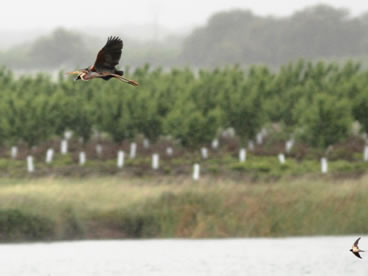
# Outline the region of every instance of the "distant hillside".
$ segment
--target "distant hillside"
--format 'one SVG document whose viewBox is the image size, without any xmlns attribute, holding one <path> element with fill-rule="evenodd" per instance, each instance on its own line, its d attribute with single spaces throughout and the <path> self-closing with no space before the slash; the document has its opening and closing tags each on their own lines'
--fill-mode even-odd
<svg viewBox="0 0 368 276">
<path fill-rule="evenodd" d="M 256 16 L 251 11 L 237 10 L 215 14 L 209 20 L 207 25 L 197 29 L 187 38 L 184 44 L 181 59 L 192 65 L 201 66 L 208 66 L 223 65 L 231 63 L 247 64 L 262 63 L 277 65 L 303 57 L 308 59 L 345 57 L 349 56 L 356 57 L 368 54 L 368 14 L 357 18 L 351 17 L 348 11 L 343 9 L 337 9 L 324 5 L 319 5 L 297 12 L 289 17 L 277 18 Z"/>
<path fill-rule="evenodd" d="M 170 35 L 165 29 L 160 27 L 161 33 L 157 36 L 151 32 L 145 32 L 143 26 L 138 35 L 134 36 L 129 28 L 119 27 L 108 29 L 88 28 L 88 31 L 72 31 L 60 28 L 46 35 L 33 39 L 31 34 L 24 37 L 27 41 L 18 44 L 6 50 L 0 50 L 0 64 L 16 70 L 57 70 L 63 68 L 86 66 L 93 63 L 97 52 L 104 44 L 108 35 L 120 35 L 124 41 L 124 48 L 121 62 L 121 66 L 127 65 L 134 67 L 149 63 L 154 66 L 170 67 L 176 66 L 210 67 L 231 64 L 247 65 L 252 64 L 265 64 L 277 66 L 299 58 L 339 60 L 352 57 L 367 60 L 368 54 L 368 14 L 353 18 L 346 9 L 338 9 L 324 5 L 318 5 L 299 11 L 288 17 L 269 17 L 257 16 L 250 11 L 238 10 L 217 13 L 211 17 L 206 25 L 195 29 L 187 35 L 182 34 Z"/>
<path fill-rule="evenodd" d="M 84 67 L 92 64 L 95 60 L 98 51 L 103 47 L 106 42 L 107 36 L 95 36 L 68 30 L 62 28 L 58 28 L 51 33 L 30 41 L 19 44 L 8 49 L 0 51 L 0 66 L 3 65 L 15 70 L 56 70 L 77 67 Z M 179 36 L 170 36 L 165 39 L 154 41 L 141 41 L 132 39 L 116 31 L 117 32 L 111 32 L 107 35 L 120 35 L 124 41 L 124 46 L 122 58 L 120 62 L 121 66 L 129 65 L 133 67 L 143 65 L 147 63 L 158 66 L 163 65 L 170 66 L 175 64 L 180 53 L 180 48 L 182 44 L 183 38 Z"/>
</svg>

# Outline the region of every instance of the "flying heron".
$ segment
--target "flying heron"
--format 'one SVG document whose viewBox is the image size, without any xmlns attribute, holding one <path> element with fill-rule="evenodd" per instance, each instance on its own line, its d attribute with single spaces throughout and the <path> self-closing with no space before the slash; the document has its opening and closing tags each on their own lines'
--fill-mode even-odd
<svg viewBox="0 0 368 276">
<path fill-rule="evenodd" d="M 98 52 L 96 60 L 94 64 L 84 69 L 77 70 L 77 71 L 70 72 L 66 73 L 72 75 L 77 75 L 76 80 L 85 80 L 85 81 L 96 78 L 101 78 L 105 80 L 108 80 L 112 78 L 116 78 L 122 81 L 134 86 L 138 86 L 138 83 L 136 81 L 127 79 L 128 78 L 123 77 L 124 72 L 115 68 L 115 67 L 119 62 L 123 46 L 123 41 L 119 37 L 115 37 L 109 36 L 104 47 Z"/>
</svg>

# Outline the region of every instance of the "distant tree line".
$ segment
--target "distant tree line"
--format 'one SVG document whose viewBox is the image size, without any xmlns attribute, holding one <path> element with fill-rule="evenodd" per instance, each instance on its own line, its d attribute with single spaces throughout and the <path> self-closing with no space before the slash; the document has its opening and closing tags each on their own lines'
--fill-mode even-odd
<svg viewBox="0 0 368 276">
<path fill-rule="evenodd" d="M 354 57 L 366 56 L 368 52 L 368 15 L 353 18 L 346 9 L 338 9 L 324 5 L 317 5 L 295 13 L 289 17 L 259 17 L 249 11 L 237 10 L 219 13 L 211 17 L 206 26 L 196 29 L 186 40 L 183 47 L 182 56 L 191 64 L 199 66 L 217 66 L 227 64 L 251 64 L 258 63 L 278 65 L 300 58 L 312 59 L 321 58 Z"/>
<path fill-rule="evenodd" d="M 73 67 L 84 68 L 93 63 L 99 50 L 103 47 L 106 41 L 91 37 L 75 32 L 61 28 L 57 28 L 50 35 L 41 37 L 33 42 L 17 46 L 7 50 L 0 51 L 0 65 L 5 65 L 10 68 L 18 70 L 58 70 Z M 178 42 L 170 43 L 166 46 L 164 42 L 139 42 L 122 37 L 124 41 L 124 46 L 121 64 L 122 66 L 129 64 L 134 67 L 141 66 L 147 63 L 159 65 L 172 66 L 176 64 L 179 51 Z M 173 38 L 175 41 L 179 38 Z"/>
<path fill-rule="evenodd" d="M 213 67 L 234 64 L 244 65 L 257 64 L 280 65 L 300 58 L 309 59 L 318 59 L 322 58 L 331 59 L 352 57 L 363 58 L 368 55 L 368 14 L 353 18 L 346 9 L 339 9 L 324 5 L 317 5 L 297 12 L 287 17 L 270 17 L 258 16 L 247 10 L 236 10 L 218 13 L 212 16 L 205 26 L 195 29 L 191 34 L 183 38 L 172 36 L 163 41 L 138 42 L 122 36 L 125 41 L 125 45 L 122 64 L 128 64 L 133 67 L 141 66 L 148 63 L 154 66 L 162 66 L 166 67 L 179 66 Z M 57 29 L 48 36 L 40 38 L 34 42 L 21 45 L 0 53 L 0 63 L 15 69 L 56 69 L 88 65 L 94 61 L 96 53 L 103 45 L 104 41 L 71 31 L 62 29 Z"/>
</svg>

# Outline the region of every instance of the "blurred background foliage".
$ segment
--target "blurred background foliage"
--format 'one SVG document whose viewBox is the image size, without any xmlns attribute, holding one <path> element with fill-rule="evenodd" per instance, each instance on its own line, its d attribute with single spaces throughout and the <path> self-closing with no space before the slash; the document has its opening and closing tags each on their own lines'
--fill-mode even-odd
<svg viewBox="0 0 368 276">
<path fill-rule="evenodd" d="M 159 39 L 152 39 L 147 41 L 139 40 L 125 35 L 123 30 L 114 31 L 113 35 L 119 35 L 124 39 L 125 45 L 122 63 L 135 67 L 143 66 L 145 63 L 166 68 L 175 66 L 214 67 L 232 64 L 238 64 L 244 66 L 252 64 L 267 64 L 275 67 L 302 58 L 311 60 L 320 59 L 339 59 L 354 58 L 366 60 L 368 52 L 368 14 L 353 17 L 346 9 L 335 8 L 325 5 L 317 5 L 298 11 L 287 17 L 258 16 L 247 10 L 237 10 L 222 12 L 213 15 L 204 26 L 197 27 L 188 34 L 171 34 Z M 105 42 L 106 37 L 102 38 L 89 33 L 85 33 L 59 28 L 48 34 L 31 41 L 25 42 L 0 51 L 0 63 L 12 69 L 21 70 L 59 69 L 73 67 L 82 67 L 92 63 L 98 50 L 102 47 Z"/>
</svg>

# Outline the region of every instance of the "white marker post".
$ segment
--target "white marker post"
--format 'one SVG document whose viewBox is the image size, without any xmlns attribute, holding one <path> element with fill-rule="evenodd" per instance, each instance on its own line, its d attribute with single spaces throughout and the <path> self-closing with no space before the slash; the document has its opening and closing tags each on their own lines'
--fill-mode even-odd
<svg viewBox="0 0 368 276">
<path fill-rule="evenodd" d="M 166 153 L 168 156 L 172 156 L 173 154 L 173 149 L 171 147 L 167 147 L 169 148 L 166 148 Z"/>
<path fill-rule="evenodd" d="M 101 144 L 97 144 L 96 147 L 96 152 L 99 158 L 100 157 L 101 157 L 103 149 L 102 145 Z"/>
<path fill-rule="evenodd" d="M 285 155 L 281 153 L 278 155 L 279 160 L 281 164 L 285 164 L 286 160 L 285 159 Z"/>
<path fill-rule="evenodd" d="M 261 132 L 263 136 L 263 138 L 267 136 L 268 132 L 269 131 L 265 128 L 264 127 L 261 131 Z"/>
<path fill-rule="evenodd" d="M 155 170 L 159 169 L 159 154 L 153 154 L 152 157 L 152 168 Z"/>
<path fill-rule="evenodd" d="M 117 163 L 117 167 L 119 168 L 123 168 L 124 164 L 124 152 L 120 150 L 119 152 L 118 150 Z"/>
<path fill-rule="evenodd" d="M 193 169 L 193 179 L 194 181 L 198 181 L 200 176 L 200 165 L 198 164 L 194 164 Z"/>
<path fill-rule="evenodd" d="M 247 153 L 245 148 L 241 148 L 239 152 L 239 161 L 243 163 L 246 161 L 246 157 Z"/>
<path fill-rule="evenodd" d="M 249 141 L 248 143 L 248 147 L 250 151 L 253 151 L 254 149 L 254 145 L 253 141 Z"/>
<path fill-rule="evenodd" d="M 61 154 L 65 155 L 66 153 L 67 155 L 68 149 L 68 140 L 64 139 L 61 141 L 61 148 L 60 150 Z"/>
<path fill-rule="evenodd" d="M 11 155 L 12 159 L 15 159 L 17 157 L 18 149 L 16 146 L 12 146 L 11 149 Z"/>
<path fill-rule="evenodd" d="M 53 158 L 54 150 L 52 149 L 48 149 L 46 153 L 46 158 L 45 162 L 48 163 L 48 164 L 52 162 Z"/>
<path fill-rule="evenodd" d="M 227 133 L 227 137 L 231 138 L 235 137 L 236 133 L 234 128 L 228 128 Z"/>
<path fill-rule="evenodd" d="M 285 149 L 288 154 L 291 150 L 294 144 L 294 140 L 292 139 L 288 140 L 285 144 Z"/>
<path fill-rule="evenodd" d="M 365 145 L 363 157 L 365 162 L 367 162 L 368 160 L 368 145 Z"/>
<path fill-rule="evenodd" d="M 327 173 L 328 171 L 328 166 L 327 159 L 325 158 L 321 158 L 321 172 L 323 173 Z"/>
<path fill-rule="evenodd" d="M 263 133 L 261 132 L 256 135 L 256 141 L 258 145 L 259 143 L 259 145 L 263 143 Z"/>
<path fill-rule="evenodd" d="M 67 141 L 68 140 L 72 137 L 72 131 L 65 131 L 64 133 L 64 137 Z"/>
<path fill-rule="evenodd" d="M 150 143 L 148 139 L 144 139 L 143 141 L 143 145 L 145 149 L 148 149 L 150 147 Z"/>
<path fill-rule="evenodd" d="M 31 156 L 27 156 L 27 171 L 30 173 L 34 172 L 34 168 L 33 157 Z"/>
<path fill-rule="evenodd" d="M 215 139 L 213 140 L 211 145 L 214 150 L 218 149 L 219 144 L 219 140 L 217 139 Z"/>
<path fill-rule="evenodd" d="M 85 152 L 80 152 L 79 155 L 79 165 L 82 166 L 85 164 L 86 160 L 86 156 Z"/>
<path fill-rule="evenodd" d="M 131 143 L 130 146 L 130 155 L 129 155 L 131 159 L 134 159 L 136 156 L 137 144 L 135 143 Z"/>
<path fill-rule="evenodd" d="M 201 154 L 203 159 L 207 159 L 208 157 L 208 152 L 207 148 L 203 147 L 202 149 L 201 147 Z"/>
</svg>

